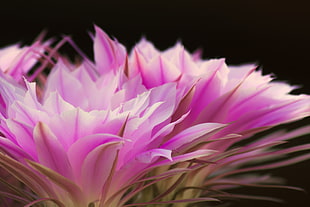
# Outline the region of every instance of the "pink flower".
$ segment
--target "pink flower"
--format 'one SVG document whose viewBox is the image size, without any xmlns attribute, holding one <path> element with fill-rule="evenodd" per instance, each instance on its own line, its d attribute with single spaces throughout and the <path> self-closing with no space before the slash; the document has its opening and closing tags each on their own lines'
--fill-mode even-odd
<svg viewBox="0 0 310 207">
<path fill-rule="evenodd" d="M 88 206 L 134 206 L 154 204 L 168 205 L 172 203 L 182 206 L 192 202 L 204 202 L 217 201 L 228 195 L 215 192 L 240 185 L 259 185 L 266 182 L 273 184 L 277 179 L 265 176 L 254 176 L 240 177 L 239 173 L 282 166 L 304 160 L 309 158 L 309 153 L 292 159 L 266 165 L 259 162 L 273 158 L 277 158 L 285 154 L 310 149 L 309 144 L 283 149 L 274 148 L 287 140 L 310 132 L 308 126 L 289 133 L 280 132 L 236 148 L 232 145 L 251 137 L 255 133 L 280 124 L 297 120 L 309 115 L 310 109 L 309 103 L 310 97 L 306 95 L 290 95 L 289 93 L 294 87 L 278 82 L 271 82 L 271 75 L 264 76 L 251 65 L 232 67 L 226 65 L 224 60 L 202 60 L 190 54 L 178 43 L 175 47 L 163 52 L 157 51 L 150 42 L 143 40 L 135 47 L 129 57 L 121 44 L 112 40 L 99 28 L 95 26 L 94 47 L 94 63 L 85 58 L 81 64 L 72 64 L 60 56 L 45 81 L 34 82 L 24 79 L 22 83 L 12 80 L 9 73 L 0 75 L 0 89 L 3 105 L 0 117 L 0 166 L 27 186 L 22 195 L 14 196 L 16 192 L 5 193 L 8 197 L 16 199 L 29 206 L 36 203 L 45 202 L 49 206 L 83 207 Z M 257 165 L 248 168 L 242 167 L 253 163 Z M 17 66 L 17 71 L 28 63 Z M 229 195 L 234 198 L 242 195 Z"/>
</svg>

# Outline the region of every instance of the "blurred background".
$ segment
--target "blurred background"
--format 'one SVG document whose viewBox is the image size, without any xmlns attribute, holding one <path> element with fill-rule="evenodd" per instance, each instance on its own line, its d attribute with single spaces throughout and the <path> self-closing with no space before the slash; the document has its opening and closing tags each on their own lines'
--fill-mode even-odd
<svg viewBox="0 0 310 207">
<path fill-rule="evenodd" d="M 274 73 L 278 79 L 285 80 L 291 84 L 304 86 L 300 89 L 296 89 L 295 93 L 310 93 L 310 57 L 310 5 L 308 0 L 281 1 L 275 0 L 192 0 L 184 1 L 180 0 L 152 1 L 133 0 L 123 1 L 117 0 L 113 2 L 101 0 L 73 1 L 66 0 L 60 1 L 15 1 L 2 1 L 0 7 L 0 47 L 18 42 L 30 44 L 43 29 L 47 29 L 48 33 L 47 37 L 59 37 L 63 34 L 71 35 L 75 42 L 91 57 L 92 53 L 92 43 L 87 32 L 93 32 L 93 25 L 96 24 L 128 48 L 132 47 L 144 36 L 154 43 L 156 47 L 162 50 L 172 46 L 180 39 L 188 50 L 192 52 L 199 48 L 203 49 L 203 58 L 214 58 L 225 57 L 228 64 L 238 64 L 254 62 L 262 66 L 264 74 Z M 234 206 L 243 207 L 247 206 L 276 207 L 310 206 L 310 160 L 296 165 L 271 171 L 270 173 L 287 178 L 287 184 L 304 188 L 308 193 L 298 192 L 287 190 L 265 190 L 249 189 L 245 191 L 253 194 L 257 192 L 282 198 L 287 201 L 281 204 L 259 201 L 245 201 L 236 202 Z M 289 126 L 298 126 L 309 122 L 309 118 Z M 299 143 L 309 142 L 310 137 L 303 137 Z"/>
</svg>

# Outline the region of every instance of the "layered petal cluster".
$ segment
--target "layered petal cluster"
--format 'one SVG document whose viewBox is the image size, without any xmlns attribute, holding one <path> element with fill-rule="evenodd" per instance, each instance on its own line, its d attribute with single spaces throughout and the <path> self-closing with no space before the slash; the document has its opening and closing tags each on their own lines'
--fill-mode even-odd
<svg viewBox="0 0 310 207">
<path fill-rule="evenodd" d="M 253 64 L 236 67 L 227 66 L 224 59 L 202 60 L 197 55 L 188 53 L 180 43 L 164 52 L 158 51 L 151 43 L 144 39 L 139 42 L 129 55 L 123 46 L 115 40 L 111 40 L 100 28 L 95 27 L 94 44 L 94 62 L 86 58 L 79 64 L 71 63 L 64 57 L 58 57 L 49 74 L 40 71 L 29 77 L 25 75 L 22 81 L 4 68 L 0 76 L 1 111 L 0 116 L 0 166 L 24 185 L 23 189 L 17 188 L 14 183 L 6 182 L 10 188 L 8 192 L 1 191 L 1 194 L 26 206 L 37 205 L 76 207 L 110 207 L 152 205 L 166 205 L 185 206 L 189 203 L 218 201 L 228 197 L 223 191 L 232 187 L 246 185 L 261 186 L 267 182 L 271 188 L 278 180 L 268 176 L 249 175 L 241 177 L 240 173 L 283 166 L 310 158 L 309 154 L 277 162 L 275 160 L 285 154 L 310 149 L 310 144 L 282 149 L 277 147 L 289 139 L 309 133 L 310 127 L 304 127 L 288 133 L 278 132 L 243 145 L 238 144 L 256 133 L 280 124 L 297 120 L 310 115 L 310 97 L 306 95 L 293 95 L 288 93 L 295 88 L 281 82 L 271 82 L 273 78 L 269 75 L 263 75 Z M 24 71 L 33 61 L 19 62 L 14 71 Z M 0 65 L 14 65 L 16 60 L 12 57 L 0 59 Z M 0 58 L 5 57 L 11 49 L 22 54 L 19 48 L 6 48 L 0 54 Z M 231 197 L 246 197 L 230 194 Z M 44 56 L 44 50 L 37 53 Z"/>
<path fill-rule="evenodd" d="M 36 66 L 40 65 L 42 61 L 40 61 L 46 57 L 46 51 L 48 51 L 49 46 L 52 42 L 52 39 L 45 42 L 42 41 L 44 34 L 43 32 L 32 45 L 28 46 L 21 47 L 20 43 L 8 46 L 4 48 L 0 49 L 0 68 L 1 74 L 7 74 L 13 79 L 18 82 L 22 82 L 23 77 L 29 77 L 33 76 L 30 73 L 32 69 Z M 0 95 L 0 113 L 4 112 L 5 103 L 3 101 L 1 94 Z M 42 69 L 46 67 L 46 65 L 42 65 Z"/>
<path fill-rule="evenodd" d="M 32 45 L 23 47 L 19 44 L 14 44 L 1 49 L 0 50 L 0 70 L 4 73 L 9 75 L 16 80 L 19 81 L 24 77 L 22 76 L 27 76 L 30 71 L 36 64 L 40 62 L 40 58 L 41 59 L 45 57 L 45 53 L 52 42 L 52 40 L 49 40 L 43 43 L 42 38 L 45 36 L 43 32 Z"/>
</svg>

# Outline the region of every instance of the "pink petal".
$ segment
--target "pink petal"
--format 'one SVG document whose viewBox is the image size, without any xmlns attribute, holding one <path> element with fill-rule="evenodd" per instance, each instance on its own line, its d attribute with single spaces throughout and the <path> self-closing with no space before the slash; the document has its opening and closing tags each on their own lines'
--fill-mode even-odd
<svg viewBox="0 0 310 207">
<path fill-rule="evenodd" d="M 67 155 L 62 146 L 57 139 L 57 138 L 48 127 L 47 125 L 41 122 L 39 122 L 35 127 L 33 133 L 39 161 L 45 166 L 55 171 L 68 178 L 72 178 L 72 172 L 70 164 Z"/>
<path fill-rule="evenodd" d="M 10 131 L 14 136 L 19 146 L 26 152 L 35 160 L 37 160 L 36 150 L 34 142 L 32 135 L 32 129 L 31 127 L 13 120 L 8 119 L 7 121 L 6 119 L 6 123 Z"/>
<path fill-rule="evenodd" d="M 201 149 L 193 152 L 187 153 L 180 155 L 172 157 L 172 161 L 170 161 L 164 160 L 159 162 L 149 166 L 152 167 L 156 167 L 169 164 L 170 165 L 172 165 L 181 162 L 188 161 L 194 159 L 196 159 L 209 156 L 217 152 L 216 150 L 205 149 Z"/>
<path fill-rule="evenodd" d="M 94 43 L 94 55 L 97 68 L 99 73 L 104 74 L 114 70 L 121 65 L 124 64 L 125 60 L 126 53 L 124 47 L 115 41 L 113 41 L 109 38 L 107 34 L 102 31 L 99 27 L 95 26 L 96 36 L 95 34 Z"/>
<path fill-rule="evenodd" d="M 93 115 L 78 108 L 74 108 L 73 110 L 66 111 L 62 113 L 58 116 L 51 117 L 49 120 L 49 126 L 60 142 L 66 150 L 77 140 L 85 136 L 92 134 L 99 122 L 105 118 L 99 116 Z M 101 113 L 97 115 L 102 115 Z"/>
<path fill-rule="evenodd" d="M 47 98 L 51 92 L 57 91 L 60 96 L 66 101 L 76 107 L 86 107 L 87 105 L 87 99 L 85 96 L 83 87 L 79 80 L 72 75 L 70 74 L 69 70 L 66 65 L 62 62 L 60 61 L 59 60 L 57 64 L 49 76 L 46 85 L 45 95 L 44 99 L 48 99 Z"/>
<path fill-rule="evenodd" d="M 34 159 L 33 157 L 29 157 L 31 156 L 21 148 L 19 147 L 14 143 L 8 139 L 0 136 L 0 145 L 2 149 L 3 147 L 4 152 L 9 155 L 15 159 L 19 160 L 20 162 L 24 162 L 24 159 Z"/>
<path fill-rule="evenodd" d="M 44 111 L 38 110 L 36 109 L 32 106 L 30 106 L 25 103 L 21 101 L 14 101 L 16 102 L 12 103 L 8 110 L 8 116 L 17 120 L 22 123 L 26 124 L 30 126 L 35 126 L 38 121 L 45 121 L 49 119 L 49 118 L 48 114 Z"/>
<path fill-rule="evenodd" d="M 59 95 L 57 91 L 53 91 L 55 92 L 51 92 L 48 97 L 44 100 L 43 108 L 44 108 L 48 109 L 48 113 L 52 114 L 51 115 L 51 116 L 56 114 L 60 114 L 66 111 L 73 110 L 74 108 L 74 106 L 73 106 L 67 102 L 63 100 L 63 98 Z"/>
<path fill-rule="evenodd" d="M 206 135 L 210 133 L 213 134 L 224 128 L 224 127 L 228 125 L 216 123 L 206 123 L 202 124 L 196 125 L 186 129 L 173 137 L 168 141 L 160 147 L 167 149 L 171 149 L 176 150 L 182 146 L 192 142 L 201 137 Z"/>
<path fill-rule="evenodd" d="M 225 83 L 224 81 L 228 72 L 228 69 L 223 58 L 218 60 L 212 60 L 205 62 L 206 66 L 204 66 L 206 69 L 205 75 L 201 76 L 198 80 L 196 87 L 195 93 L 193 98 L 191 107 L 192 109 L 192 113 L 193 119 L 198 116 L 201 112 L 208 104 L 214 100 L 215 100 L 220 96 Z"/>
<path fill-rule="evenodd" d="M 147 151 L 137 155 L 136 158 L 139 162 L 144 163 L 150 163 L 155 159 L 153 158 L 162 157 L 166 158 L 171 161 L 172 161 L 171 152 L 171 150 L 163 149 L 154 149 Z"/>
<path fill-rule="evenodd" d="M 88 153 L 83 161 L 81 177 L 83 191 L 90 196 L 89 199 L 94 202 L 99 197 L 103 187 L 110 174 L 113 167 L 113 164 L 117 158 L 117 151 L 120 147 L 121 142 L 118 140 L 116 141 L 110 141 L 100 145 L 98 145 Z"/>
<path fill-rule="evenodd" d="M 0 93 L 3 100 L 6 105 L 8 106 L 17 100 L 22 100 L 25 94 L 25 90 L 15 82 L 14 82 L 0 72 Z"/>
<path fill-rule="evenodd" d="M 78 182 L 81 182 L 81 171 L 83 163 L 89 153 L 93 151 L 96 147 L 107 144 L 112 143 L 121 142 L 124 140 L 120 137 L 112 134 L 94 134 L 79 139 L 70 147 L 68 151 L 68 155 L 73 171 Z"/>
</svg>

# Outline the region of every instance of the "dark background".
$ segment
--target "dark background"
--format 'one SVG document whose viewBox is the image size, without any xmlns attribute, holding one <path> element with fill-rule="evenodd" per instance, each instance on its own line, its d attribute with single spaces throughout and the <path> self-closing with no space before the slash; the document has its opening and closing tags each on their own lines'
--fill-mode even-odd
<svg viewBox="0 0 310 207">
<path fill-rule="evenodd" d="M 93 30 L 93 24 L 96 24 L 102 28 L 110 35 L 115 37 L 129 49 L 144 36 L 153 42 L 160 49 L 165 49 L 174 45 L 177 40 L 181 40 L 190 52 L 203 47 L 203 57 L 225 57 L 229 64 L 237 64 L 255 62 L 262 66 L 265 73 L 274 73 L 281 80 L 286 80 L 291 84 L 303 85 L 303 89 L 298 89 L 294 93 L 310 93 L 309 79 L 310 17 L 310 6 L 307 0 L 219 0 L 199 0 L 177 1 L 171 0 L 161 1 L 121 1 L 117 0 L 112 3 L 108 1 L 65 1 L 0 1 L 0 47 L 20 41 L 29 44 L 44 29 L 48 29 L 48 37 L 64 34 L 70 34 L 80 47 L 88 54 L 92 54 L 92 44 L 87 32 Z M 266 193 L 285 199 L 287 203 L 279 204 L 257 201 L 242 201 L 234 206 L 287 207 L 310 206 L 310 160 L 296 165 L 271 171 L 274 175 L 283 176 L 288 180 L 288 184 L 305 188 L 309 194 L 287 190 L 249 190 L 250 193 L 258 192 L 262 194 Z M 309 123 L 309 118 L 294 124 L 296 126 Z M 308 137 L 304 137 L 301 142 L 307 142 Z"/>
</svg>

